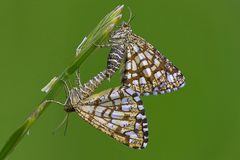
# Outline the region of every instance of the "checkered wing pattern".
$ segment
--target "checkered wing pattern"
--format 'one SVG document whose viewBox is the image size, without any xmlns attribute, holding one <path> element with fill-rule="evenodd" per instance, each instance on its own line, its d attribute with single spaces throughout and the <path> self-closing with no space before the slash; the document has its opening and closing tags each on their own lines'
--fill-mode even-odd
<svg viewBox="0 0 240 160">
<path fill-rule="evenodd" d="M 123 86 L 108 90 L 92 96 L 82 101 L 82 104 L 74 106 L 76 112 L 85 120 L 96 128 L 100 130 L 120 142 L 132 148 L 141 149 L 147 147 L 148 137 L 148 128 L 147 121 L 144 110 L 143 104 L 139 97 L 137 93 L 132 90 L 131 88 Z"/>
<path fill-rule="evenodd" d="M 129 39 L 131 40 L 127 46 L 127 55 L 125 67 L 122 80 L 124 85 L 131 87 L 134 90 L 138 92 L 142 95 L 157 94 L 162 94 L 170 92 L 177 90 L 185 85 L 185 79 L 180 70 L 177 69 L 172 63 L 150 44 L 140 37 L 136 35 L 132 34 Z"/>
</svg>

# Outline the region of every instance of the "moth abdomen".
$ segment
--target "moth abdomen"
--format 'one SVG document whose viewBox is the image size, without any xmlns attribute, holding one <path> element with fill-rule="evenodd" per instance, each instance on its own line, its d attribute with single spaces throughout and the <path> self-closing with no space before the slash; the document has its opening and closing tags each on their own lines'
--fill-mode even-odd
<svg viewBox="0 0 240 160">
<path fill-rule="evenodd" d="M 103 70 L 105 71 L 101 72 L 96 76 L 91 79 L 88 83 L 84 84 L 84 86 L 80 87 L 79 90 L 79 96 L 80 94 L 81 99 L 84 99 L 90 96 L 94 91 L 102 82 L 103 81 L 107 79 L 107 70 Z"/>
<path fill-rule="evenodd" d="M 112 47 L 110 53 L 108 57 L 107 64 L 107 76 L 108 78 L 112 76 L 120 67 L 120 66 L 125 54 L 125 49 L 120 45 L 118 46 L 116 46 Z"/>
</svg>

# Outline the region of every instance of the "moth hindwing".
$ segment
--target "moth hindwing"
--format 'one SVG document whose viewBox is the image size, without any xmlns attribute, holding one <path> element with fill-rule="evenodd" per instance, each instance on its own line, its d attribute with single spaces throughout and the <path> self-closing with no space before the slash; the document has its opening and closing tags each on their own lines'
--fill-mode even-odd
<svg viewBox="0 0 240 160">
<path fill-rule="evenodd" d="M 170 61 L 148 42 L 142 38 L 133 33 L 131 28 L 129 24 L 123 23 L 119 29 L 113 32 L 110 37 L 108 45 L 99 45 L 102 46 L 111 46 L 111 50 L 108 59 L 107 68 L 107 72 L 108 76 L 112 76 L 116 71 L 119 67 L 122 61 L 125 63 L 122 80 L 123 85 L 128 86 L 142 95 L 157 94 L 162 94 L 170 92 L 177 90 L 185 85 L 185 78 L 179 69 L 175 66 Z"/>
</svg>

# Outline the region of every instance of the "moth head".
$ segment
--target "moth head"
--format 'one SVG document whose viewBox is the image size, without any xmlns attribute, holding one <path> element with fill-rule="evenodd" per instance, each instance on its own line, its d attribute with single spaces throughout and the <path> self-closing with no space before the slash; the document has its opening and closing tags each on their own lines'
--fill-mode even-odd
<svg viewBox="0 0 240 160">
<path fill-rule="evenodd" d="M 74 107 L 78 104 L 79 104 L 80 100 L 80 98 L 77 88 L 74 88 L 70 90 L 68 99 L 66 104 L 64 108 L 64 109 L 66 112 L 70 112 L 75 111 Z"/>
<path fill-rule="evenodd" d="M 130 23 L 133 19 L 134 17 L 132 16 L 132 12 L 130 8 L 131 7 L 128 7 L 129 13 L 129 19 L 126 23 L 124 20 L 121 25 L 122 26 L 118 26 L 119 28 L 119 29 L 113 32 L 112 31 L 111 38 L 116 39 L 123 39 L 125 38 L 132 33 L 132 29 L 131 28 Z"/>
<path fill-rule="evenodd" d="M 119 28 L 119 29 L 113 32 L 112 31 L 111 38 L 118 39 L 124 38 L 128 36 L 128 35 L 132 33 L 132 30 L 130 24 L 129 24 L 125 22 L 123 22 Z"/>
<path fill-rule="evenodd" d="M 121 26 L 121 30 L 127 32 L 132 32 L 131 26 L 130 26 L 129 22 L 122 22 Z"/>
</svg>

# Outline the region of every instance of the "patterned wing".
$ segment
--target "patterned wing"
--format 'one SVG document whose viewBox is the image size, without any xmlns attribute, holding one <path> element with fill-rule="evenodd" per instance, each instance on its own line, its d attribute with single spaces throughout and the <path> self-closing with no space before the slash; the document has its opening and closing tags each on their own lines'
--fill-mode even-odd
<svg viewBox="0 0 240 160">
<path fill-rule="evenodd" d="M 150 44 L 140 37 L 135 35 L 132 35 L 130 42 L 127 47 L 127 55 L 125 69 L 123 74 L 123 78 L 122 80 L 124 85 L 130 87 L 134 90 L 138 92 L 142 95 L 157 94 L 162 94 L 170 92 L 177 90 L 185 85 L 185 79 L 180 70 L 177 69 L 172 63 Z"/>
<path fill-rule="evenodd" d="M 96 128 L 100 130 L 120 142 L 132 148 L 141 149 L 147 147 L 148 137 L 148 128 L 147 121 L 144 110 L 143 104 L 138 95 L 138 94 L 128 87 L 116 87 L 118 88 L 111 89 L 92 96 L 84 100 L 83 103 L 78 105 L 74 107 L 77 113 L 85 120 Z"/>
</svg>

